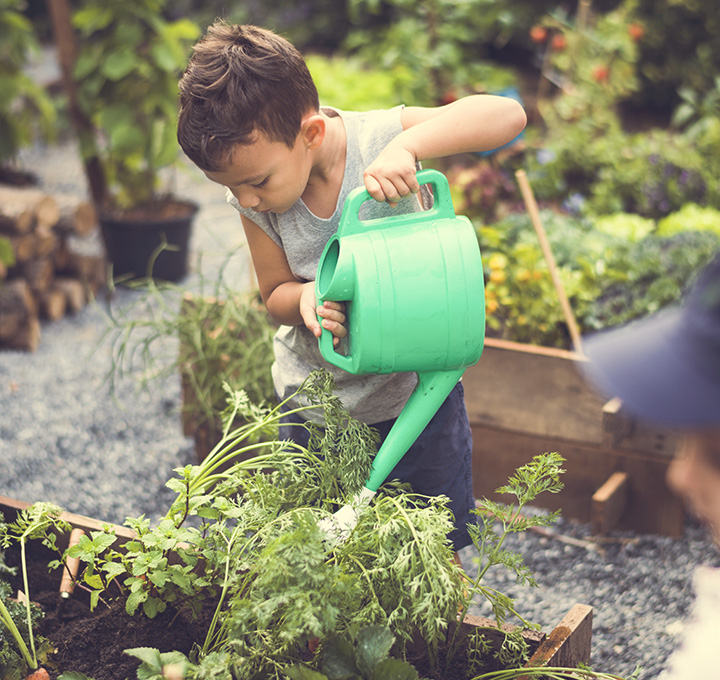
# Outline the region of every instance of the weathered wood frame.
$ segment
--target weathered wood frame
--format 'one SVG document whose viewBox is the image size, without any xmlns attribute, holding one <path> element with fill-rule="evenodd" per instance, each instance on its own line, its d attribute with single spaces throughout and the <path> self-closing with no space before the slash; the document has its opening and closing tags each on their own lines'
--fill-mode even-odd
<svg viewBox="0 0 720 680">
<path fill-rule="evenodd" d="M 616 528 L 672 536 L 682 536 L 685 514 L 682 502 L 669 491 L 664 480 L 667 469 L 679 440 L 670 432 L 625 417 L 618 399 L 606 400 L 597 394 L 582 376 L 578 366 L 586 359 L 578 353 L 487 338 L 483 355 L 478 363 L 467 370 L 463 377 L 466 404 L 473 434 L 473 472 L 475 497 L 499 498 L 493 493 L 522 465 L 530 461 L 533 456 L 548 451 L 558 451 L 566 460 L 563 492 L 538 498 L 538 506 L 552 509 L 561 508 L 564 517 L 592 523 L 594 534 L 604 534 Z"/>
</svg>

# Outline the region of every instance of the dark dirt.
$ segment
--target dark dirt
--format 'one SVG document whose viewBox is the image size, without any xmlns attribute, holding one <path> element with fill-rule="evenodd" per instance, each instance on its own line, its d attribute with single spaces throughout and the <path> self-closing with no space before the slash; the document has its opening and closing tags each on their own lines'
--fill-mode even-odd
<svg viewBox="0 0 720 680">
<path fill-rule="evenodd" d="M 126 613 L 122 602 L 114 601 L 98 605 L 94 612 L 90 611 L 88 599 L 79 589 L 58 611 L 60 571 L 49 573 L 46 568 L 47 554 L 44 559 L 32 560 L 29 566 L 30 594 L 32 601 L 40 606 L 45 613 L 38 634 L 50 640 L 55 652 L 44 666 L 53 680 L 64 672 L 73 671 L 82 673 L 93 680 L 123 680 L 136 678 L 140 661 L 125 653 L 126 649 L 138 647 L 153 647 L 163 652 L 175 650 L 188 654 L 197 640 L 203 640 L 207 622 L 191 620 L 185 613 L 178 613 L 169 609 L 153 619 L 140 615 L 130 616 Z M 8 565 L 17 566 L 20 556 L 9 550 L 4 557 Z M 23 587 L 19 574 L 12 583 L 14 591 Z"/>
<path fill-rule="evenodd" d="M 182 200 L 171 196 L 166 196 L 149 203 L 126 209 L 120 209 L 107 205 L 102 211 L 103 217 L 122 221 L 145 223 L 149 222 L 153 223 L 186 218 L 194 214 L 198 209 L 197 204 L 191 201 Z"/>
</svg>

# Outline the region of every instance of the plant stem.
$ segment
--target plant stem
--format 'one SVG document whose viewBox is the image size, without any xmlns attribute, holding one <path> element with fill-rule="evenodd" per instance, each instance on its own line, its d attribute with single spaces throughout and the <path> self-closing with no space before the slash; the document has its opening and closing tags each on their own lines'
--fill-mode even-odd
<svg viewBox="0 0 720 680">
<path fill-rule="evenodd" d="M 201 652 L 201 658 L 209 652 L 209 648 L 215 635 L 215 631 L 219 618 L 223 603 L 229 587 L 230 558 L 233 545 L 237 536 L 239 530 L 237 527 L 232 533 L 230 537 L 227 541 L 227 550 L 225 558 L 225 571 L 223 581 L 222 590 L 205 638 Z"/>
<path fill-rule="evenodd" d="M 17 627 L 5 605 L 2 599 L 0 597 L 0 619 L 6 626 L 15 640 L 26 663 L 31 670 L 36 670 L 38 665 L 33 655 L 31 655 Z"/>
<path fill-rule="evenodd" d="M 234 420 L 238 410 L 237 404 L 233 409 L 221 441 L 202 463 L 198 475 L 191 481 L 189 493 L 205 488 L 209 481 L 216 481 L 225 477 L 227 475 L 212 476 L 213 472 L 226 463 L 244 452 L 269 446 L 267 442 L 262 442 L 244 447 L 238 450 L 233 450 L 236 445 L 270 424 L 279 421 L 281 417 L 320 407 L 316 405 L 300 407 L 281 413 L 279 408 L 289 400 L 286 400 L 271 410 L 264 419 L 250 426 L 246 425 L 239 428 L 233 432 L 229 432 L 230 425 Z M 259 462 L 264 457 L 260 456 L 237 464 L 241 469 L 252 469 L 258 466 Z M 270 459 L 272 454 L 268 454 L 264 459 L 266 461 Z"/>
<path fill-rule="evenodd" d="M 25 598 L 26 617 L 28 629 L 28 636 L 32 653 L 33 664 L 32 667 L 33 669 L 37 668 L 37 659 L 34 640 L 34 636 L 32 626 L 32 619 L 30 606 L 30 601 L 26 554 L 26 536 L 21 537 L 21 560 L 23 579 Z"/>
</svg>

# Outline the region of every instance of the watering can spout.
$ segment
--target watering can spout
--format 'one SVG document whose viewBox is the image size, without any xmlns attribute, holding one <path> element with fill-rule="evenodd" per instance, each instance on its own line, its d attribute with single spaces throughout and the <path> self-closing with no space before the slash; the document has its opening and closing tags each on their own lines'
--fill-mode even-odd
<svg viewBox="0 0 720 680">
<path fill-rule="evenodd" d="M 344 506 L 332 516 L 321 520 L 319 526 L 329 540 L 337 541 L 345 538 L 356 525 L 360 515 L 375 495 L 378 489 L 388 477 L 394 468 L 425 428 L 462 376 L 465 367 L 454 370 L 418 373 L 418 382 L 414 390 L 374 459 L 370 476 L 365 486 L 352 501 Z"/>
<path fill-rule="evenodd" d="M 388 477 L 396 465 L 426 427 L 462 376 L 465 367 L 454 370 L 418 373 L 418 383 L 381 447 L 373 463 L 371 474 L 366 484 L 367 489 L 375 492 Z"/>
</svg>

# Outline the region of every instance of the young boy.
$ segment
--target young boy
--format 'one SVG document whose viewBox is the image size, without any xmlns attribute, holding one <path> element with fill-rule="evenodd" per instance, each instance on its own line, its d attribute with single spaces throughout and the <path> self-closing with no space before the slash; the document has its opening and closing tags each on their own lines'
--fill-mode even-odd
<svg viewBox="0 0 720 680">
<path fill-rule="evenodd" d="M 645 420 L 677 428 L 685 433 L 684 444 L 670 465 L 667 475 L 669 486 L 684 498 L 688 506 L 710 529 L 716 542 L 720 545 L 720 255 L 701 272 L 683 306 L 621 329 L 598 334 L 584 344 L 589 360 L 586 373 L 604 394 L 621 398 L 626 409 Z M 671 657 L 668 669 L 661 680 L 720 680 L 720 664 L 716 645 L 720 637 L 720 570 L 702 566 L 695 574 L 697 597 L 691 622 L 685 629 L 681 648 Z"/>
<path fill-rule="evenodd" d="M 343 404 L 355 418 L 376 427 L 384 438 L 416 385 L 415 373 L 355 376 L 326 364 L 317 348 L 322 326 L 333 334 L 336 346 L 347 333 L 343 301 L 316 303 L 314 281 L 322 249 L 338 228 L 341 210 L 349 192 L 363 183 L 374 200 L 366 203 L 360 215 L 362 220 L 421 209 L 416 173 L 420 161 L 458 153 L 494 149 L 517 137 L 527 123 L 523 108 L 512 99 L 492 96 L 471 96 L 440 108 L 399 107 L 386 111 L 351 113 L 320 106 L 316 87 L 301 55 L 290 43 L 266 29 L 215 22 L 196 46 L 180 85 L 179 141 L 186 154 L 211 180 L 228 188 L 228 200 L 240 213 L 263 301 L 270 315 L 282 325 L 275 336 L 273 378 L 278 395 L 283 399 L 292 394 L 313 370 L 322 366 L 333 373 Z M 471 479 L 471 441 L 461 384 L 457 385 L 426 429 L 390 476 L 410 483 L 417 493 L 449 496 L 456 523 L 451 539 L 457 550 L 471 543 L 466 528 L 474 502 Z M 298 427 L 281 430 L 281 437 L 298 439 Z"/>
</svg>

